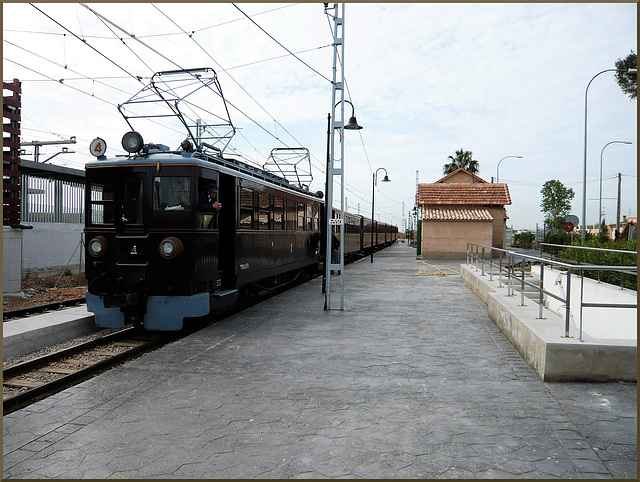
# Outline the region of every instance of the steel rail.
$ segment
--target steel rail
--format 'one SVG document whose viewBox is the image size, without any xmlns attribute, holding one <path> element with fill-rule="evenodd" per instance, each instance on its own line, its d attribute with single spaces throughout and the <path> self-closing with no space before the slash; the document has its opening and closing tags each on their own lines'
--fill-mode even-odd
<svg viewBox="0 0 640 482">
<path fill-rule="evenodd" d="M 37 401 L 90 378 L 99 373 L 115 366 L 142 353 L 153 349 L 166 343 L 166 339 L 160 340 L 156 339 L 143 343 L 138 346 L 132 347 L 124 352 L 111 355 L 105 360 L 97 361 L 59 378 L 28 389 L 22 392 L 3 400 L 3 416 Z M 3 380 L 8 380 L 44 367 L 51 363 L 68 357 L 118 340 L 127 337 L 136 332 L 136 328 L 128 328 L 103 337 L 25 362 L 3 370 Z"/>
</svg>

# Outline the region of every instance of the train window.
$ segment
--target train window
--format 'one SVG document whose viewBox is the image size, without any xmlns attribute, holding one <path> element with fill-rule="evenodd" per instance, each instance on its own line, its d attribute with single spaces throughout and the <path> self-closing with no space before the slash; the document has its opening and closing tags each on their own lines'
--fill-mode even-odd
<svg viewBox="0 0 640 482">
<path fill-rule="evenodd" d="M 182 211 L 190 209 L 191 205 L 191 179 L 188 177 L 170 177 L 165 176 L 154 178 L 153 196 L 153 209 L 157 211 Z"/>
<path fill-rule="evenodd" d="M 313 226 L 313 213 L 312 215 L 313 208 L 310 204 L 306 206 L 306 230 L 310 231 L 314 229 Z"/>
<path fill-rule="evenodd" d="M 239 229 L 253 229 L 253 217 L 254 213 L 253 204 L 253 190 L 245 188 L 240 188 L 240 206 Z"/>
<path fill-rule="evenodd" d="M 275 196 L 274 199 L 273 225 L 273 230 L 282 230 L 284 227 L 284 198 L 277 196 Z"/>
<path fill-rule="evenodd" d="M 319 230 L 319 208 L 320 208 L 318 203 L 314 203 L 313 208 L 313 225 L 312 229 L 315 230 Z"/>
<path fill-rule="evenodd" d="M 271 216 L 270 203 L 271 196 L 268 194 L 260 192 L 258 195 L 258 225 L 258 229 L 266 230 L 270 229 L 270 220 Z"/>
<path fill-rule="evenodd" d="M 296 230 L 297 216 L 296 201 L 288 199 L 287 201 L 286 212 L 286 230 L 292 231 Z"/>
<path fill-rule="evenodd" d="M 124 206 L 123 221 L 127 224 L 143 224 L 143 208 L 144 204 L 143 191 L 143 183 L 142 179 L 128 179 L 125 181 L 124 198 Z"/>
<path fill-rule="evenodd" d="M 91 184 L 90 189 L 90 216 L 91 224 L 114 224 L 114 189 L 113 184 Z"/>
<path fill-rule="evenodd" d="M 304 230 L 305 228 L 305 215 L 306 205 L 303 203 L 298 203 L 298 220 L 297 229 L 300 230 Z"/>
</svg>

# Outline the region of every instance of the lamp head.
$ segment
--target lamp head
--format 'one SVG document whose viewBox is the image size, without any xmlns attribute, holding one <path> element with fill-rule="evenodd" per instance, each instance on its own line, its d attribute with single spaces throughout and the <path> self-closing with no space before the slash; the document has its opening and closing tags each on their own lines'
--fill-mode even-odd
<svg viewBox="0 0 640 482">
<path fill-rule="evenodd" d="M 134 131 L 130 131 L 123 136 L 122 141 L 122 145 L 125 150 L 131 154 L 133 154 L 141 150 L 143 146 L 143 138 L 138 132 Z"/>
<path fill-rule="evenodd" d="M 363 128 L 362 126 L 358 125 L 357 121 L 355 116 L 351 116 L 349 119 L 348 123 L 344 126 L 344 129 L 353 130 L 359 130 Z"/>
<path fill-rule="evenodd" d="M 384 178 L 381 182 L 390 182 L 390 180 L 386 174 Z"/>
</svg>

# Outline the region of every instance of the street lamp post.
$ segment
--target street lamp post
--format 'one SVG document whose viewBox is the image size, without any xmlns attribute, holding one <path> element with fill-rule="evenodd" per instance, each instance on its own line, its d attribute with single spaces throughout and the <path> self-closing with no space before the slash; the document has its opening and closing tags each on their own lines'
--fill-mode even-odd
<svg viewBox="0 0 640 482">
<path fill-rule="evenodd" d="M 500 164 L 504 159 L 509 158 L 523 158 L 523 156 L 507 156 L 505 157 L 504 157 L 498 162 L 496 174 L 496 183 L 500 182 L 499 181 L 499 168 Z"/>
<path fill-rule="evenodd" d="M 637 73 L 637 69 L 631 68 L 627 69 L 606 69 L 594 75 L 587 85 L 585 92 L 585 106 L 584 139 L 584 153 L 583 176 L 583 191 L 582 214 L 582 229 L 581 236 L 583 244 L 586 240 L 586 186 L 587 164 L 587 105 L 589 87 L 595 78 L 606 72 L 618 72 Z"/>
<path fill-rule="evenodd" d="M 602 216 L 602 196 L 603 166 L 603 153 L 606 147 L 612 144 L 617 143 L 628 144 L 632 144 L 632 142 L 626 141 L 611 141 L 604 146 L 601 152 L 600 167 L 599 191 L 599 226 L 598 231 L 599 235 L 601 234 Z"/>
<path fill-rule="evenodd" d="M 377 173 L 380 169 L 385 171 L 385 178 L 380 182 L 390 182 L 386 169 L 381 167 L 376 170 L 373 174 L 373 178 L 372 201 L 372 207 L 371 230 L 371 249 L 370 260 L 373 264 L 373 256 L 374 234 L 374 206 L 375 192 L 375 188 L 377 184 Z"/>
<path fill-rule="evenodd" d="M 331 7 L 325 3 L 325 12 L 333 21 L 333 52 L 332 111 L 329 115 L 329 127 L 327 179 L 325 202 L 326 210 L 325 283 L 325 310 L 331 310 L 331 277 L 332 271 L 336 273 L 340 291 L 340 310 L 344 310 L 344 209 L 345 205 L 344 188 L 344 156 L 345 152 L 343 138 L 344 130 L 361 129 L 355 118 L 354 108 L 353 104 L 344 98 L 344 91 L 345 81 L 344 76 L 345 56 L 344 29 L 345 25 L 344 16 L 345 4 L 335 4 Z M 339 227 L 340 236 L 342 240 L 339 251 L 339 259 L 334 263 L 332 257 L 332 234 L 334 225 Z M 340 187 L 339 205 L 340 213 L 339 218 L 333 219 L 333 187 L 336 177 Z M 352 115 L 346 125 L 344 121 L 345 102 L 352 106 Z M 339 104 L 341 109 L 336 110 Z"/>
</svg>

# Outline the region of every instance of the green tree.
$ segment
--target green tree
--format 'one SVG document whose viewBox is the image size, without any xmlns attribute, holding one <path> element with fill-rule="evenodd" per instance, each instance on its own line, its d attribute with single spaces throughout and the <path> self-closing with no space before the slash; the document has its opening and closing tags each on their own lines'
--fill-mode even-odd
<svg viewBox="0 0 640 482">
<path fill-rule="evenodd" d="M 603 219 L 601 223 L 599 232 L 598 239 L 600 243 L 605 243 L 611 240 L 609 236 L 609 227 L 606 223 L 606 219 Z"/>
<path fill-rule="evenodd" d="M 570 213 L 571 202 L 575 195 L 573 189 L 565 187 L 558 179 L 545 182 L 541 190 L 542 200 L 540 207 L 545 215 L 545 222 L 554 232 L 560 232 L 563 228 L 566 217 Z"/>
<path fill-rule="evenodd" d="M 637 73 L 620 72 L 616 72 L 616 79 L 618 84 L 625 94 L 629 95 L 630 99 L 636 99 L 637 95 Z M 615 67 L 618 69 L 628 69 L 632 68 L 637 69 L 637 55 L 632 49 L 631 52 L 625 59 L 619 59 L 615 63 Z"/>
<path fill-rule="evenodd" d="M 455 152 L 455 156 L 450 156 L 447 158 L 451 161 L 444 165 L 443 168 L 444 174 L 448 174 L 454 171 L 459 168 L 462 168 L 472 173 L 477 173 L 479 170 L 479 165 L 478 161 L 472 159 L 472 151 L 466 151 L 462 148 Z"/>
</svg>

